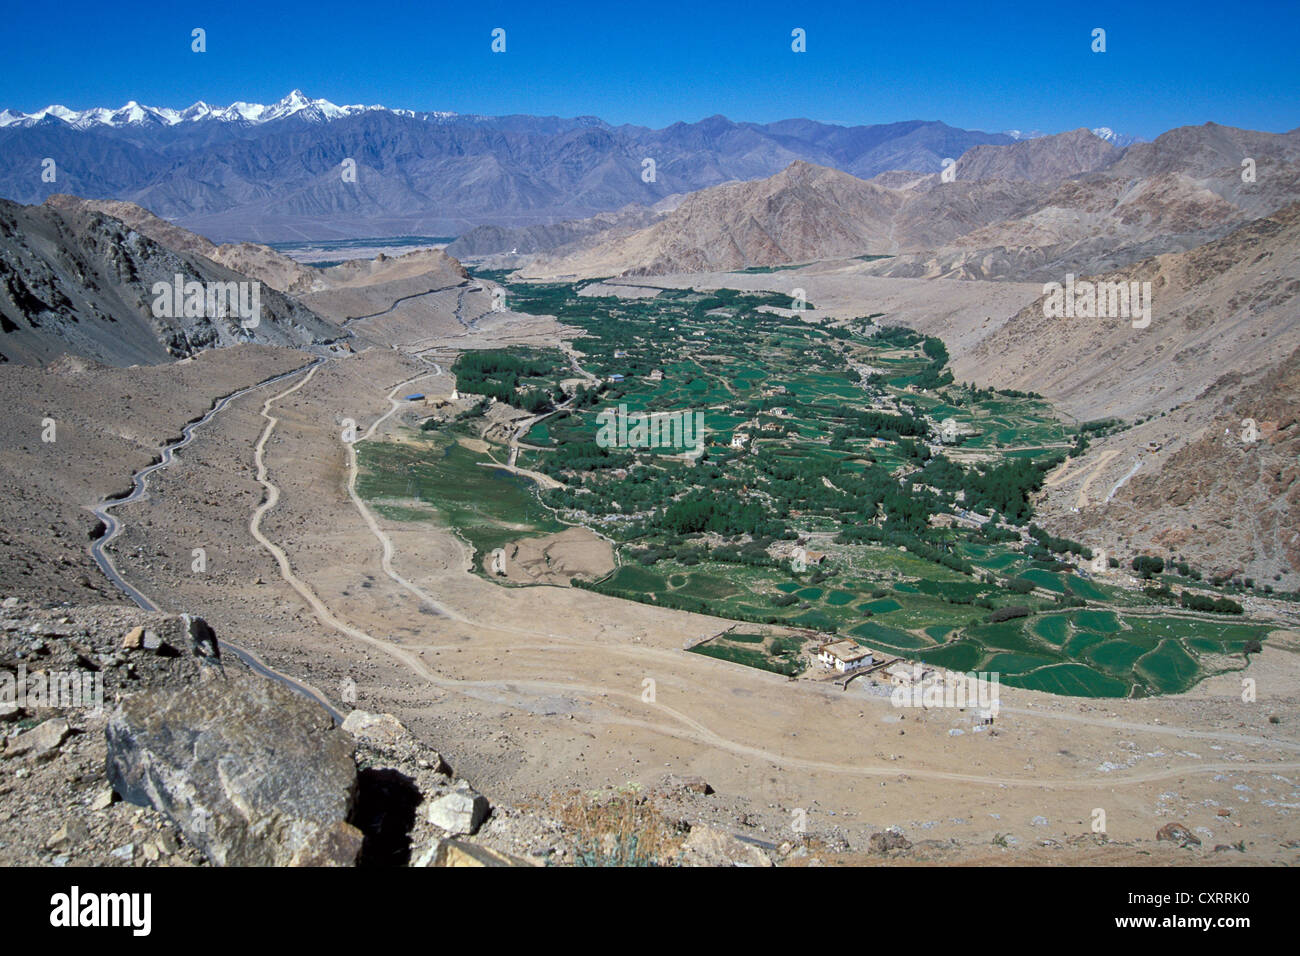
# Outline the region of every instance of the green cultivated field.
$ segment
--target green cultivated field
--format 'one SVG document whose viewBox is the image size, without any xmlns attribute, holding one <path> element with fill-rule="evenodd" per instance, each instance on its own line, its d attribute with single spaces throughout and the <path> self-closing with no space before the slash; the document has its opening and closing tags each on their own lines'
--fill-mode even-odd
<svg viewBox="0 0 1300 956">
<path fill-rule="evenodd" d="M 454 442 L 455 435 L 476 435 L 474 420 L 417 434 L 413 442 L 360 445 L 360 492 L 398 521 L 435 515 L 481 550 L 581 523 L 614 540 L 620 567 L 600 581 L 579 583 L 612 596 L 760 624 L 782 625 L 855 640 L 879 652 L 956 669 L 998 671 L 1006 684 L 1075 696 L 1110 697 L 1179 692 L 1211 674 L 1244 666 L 1246 642 L 1263 639 L 1269 628 L 1237 617 L 1184 614 L 1153 599 L 1073 572 L 1082 544 L 1034 538 L 1031 497 L 1079 437 L 1037 396 L 975 389 L 952 380 L 942 342 L 868 318 L 818 324 L 764 310 L 791 305 L 782 294 L 680 289 L 639 300 L 578 296 L 575 284 L 511 284 L 509 301 L 516 311 L 555 315 L 581 332 L 573 341 L 583 368 L 600 379 L 530 430 L 518 464 L 554 477 L 563 487 L 543 492 L 526 480 L 481 465 L 488 458 Z M 651 448 L 604 447 L 598 442 L 600 413 L 621 406 L 632 412 L 701 414 L 705 425 L 703 453 L 693 462 L 682 444 Z M 795 649 L 754 634 L 732 634 L 697 647 L 694 652 L 782 674 L 799 670 Z M 531 377 L 517 386 L 528 395 L 573 374 L 554 351 L 522 351 Z M 826 557 L 798 568 L 790 557 L 796 545 Z M 939 425 L 949 419 L 959 427 L 956 445 L 944 445 Z M 1028 614 L 993 623 L 989 615 L 1014 606 Z M 730 447 L 736 433 L 749 437 L 743 449 Z"/>
<path fill-rule="evenodd" d="M 486 458 L 443 436 L 428 437 L 428 433 L 421 433 L 402 443 L 365 442 L 358 444 L 358 495 L 376 503 L 382 515 L 395 520 L 428 520 L 431 516 L 455 530 L 482 555 L 521 537 L 553 533 L 566 528 L 537 498 L 531 481 L 501 470 L 480 465 Z M 395 504 L 402 499 L 413 499 L 427 506 L 415 508 Z"/>
</svg>

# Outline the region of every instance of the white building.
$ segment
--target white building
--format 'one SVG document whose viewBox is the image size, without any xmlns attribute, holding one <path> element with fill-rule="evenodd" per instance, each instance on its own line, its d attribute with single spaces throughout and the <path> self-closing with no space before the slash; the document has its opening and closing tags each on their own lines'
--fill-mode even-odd
<svg viewBox="0 0 1300 956">
<path fill-rule="evenodd" d="M 824 665 L 833 668 L 842 674 L 869 666 L 873 663 L 872 651 L 849 640 L 824 644 L 819 647 L 819 661 Z"/>
</svg>

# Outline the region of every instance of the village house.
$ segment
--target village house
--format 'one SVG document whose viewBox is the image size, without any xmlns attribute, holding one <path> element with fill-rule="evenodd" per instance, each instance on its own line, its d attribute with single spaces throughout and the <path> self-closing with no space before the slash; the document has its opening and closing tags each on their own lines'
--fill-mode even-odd
<svg viewBox="0 0 1300 956">
<path fill-rule="evenodd" d="M 836 642 L 824 644 L 819 647 L 818 659 L 824 665 L 832 668 L 841 673 L 847 673 L 873 664 L 873 656 L 870 650 L 848 639 Z"/>
<path fill-rule="evenodd" d="M 737 432 L 732 435 L 730 443 L 730 447 L 734 449 L 742 449 L 744 448 L 749 437 L 745 432 Z"/>
<path fill-rule="evenodd" d="M 658 382 L 664 380 L 664 372 L 660 369 L 654 369 L 649 374 L 648 379 L 651 381 Z"/>
</svg>

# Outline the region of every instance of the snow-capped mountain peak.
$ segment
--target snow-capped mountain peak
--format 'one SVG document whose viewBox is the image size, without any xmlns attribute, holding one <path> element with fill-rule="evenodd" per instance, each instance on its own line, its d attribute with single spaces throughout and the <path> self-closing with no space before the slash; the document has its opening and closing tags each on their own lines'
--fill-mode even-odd
<svg viewBox="0 0 1300 956">
<path fill-rule="evenodd" d="M 1108 127 L 1103 126 L 1091 129 L 1092 133 L 1105 141 L 1118 148 L 1123 148 L 1140 141 L 1139 137 L 1121 134 Z"/>
<path fill-rule="evenodd" d="M 1093 134 L 1114 146 L 1118 148 L 1123 148 L 1140 141 L 1140 137 L 1117 133 L 1109 127 L 1101 126 L 1090 130 Z M 1004 134 L 1017 141 L 1040 138 L 1051 134 L 1038 130 L 1023 131 L 1018 129 L 1003 130 Z"/>
<path fill-rule="evenodd" d="M 367 111 L 385 111 L 413 117 L 415 112 L 407 110 L 388 110 L 380 105 L 337 105 L 325 99 L 308 97 L 301 89 L 295 89 L 280 100 L 271 104 L 236 102 L 224 107 L 214 106 L 200 100 L 184 110 L 146 106 L 132 100 L 118 109 L 98 107 L 78 111 L 59 105 L 51 105 L 30 114 L 8 109 L 0 111 L 0 128 L 11 126 L 30 126 L 52 117 L 79 129 L 103 126 L 116 128 L 156 123 L 171 127 L 180 123 L 212 121 L 245 123 L 255 125 L 295 116 L 309 122 L 326 122 Z M 442 118 L 455 115 L 451 113 L 438 113 L 431 116 Z"/>
</svg>

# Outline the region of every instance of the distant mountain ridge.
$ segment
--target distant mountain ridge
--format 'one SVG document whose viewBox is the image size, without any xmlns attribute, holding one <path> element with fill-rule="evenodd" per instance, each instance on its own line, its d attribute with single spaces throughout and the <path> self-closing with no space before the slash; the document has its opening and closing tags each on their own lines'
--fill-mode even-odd
<svg viewBox="0 0 1300 956">
<path fill-rule="evenodd" d="M 522 266 L 519 274 L 528 278 L 622 276 L 723 271 L 870 255 L 890 257 L 862 268 L 871 274 L 904 278 L 950 278 L 1052 280 L 1064 274 L 1102 272 L 1158 254 L 1186 250 L 1222 236 L 1245 223 L 1300 199 L 1300 131 L 1272 134 L 1210 124 L 1171 130 L 1154 141 L 1118 149 L 1086 129 L 1002 145 L 980 145 L 963 154 L 947 175 L 896 173 L 863 179 L 817 164 L 797 163 L 768 179 L 720 186 L 688 195 L 673 211 L 640 230 L 620 233 L 591 231 L 587 241 L 553 250 Z M 1251 182 L 1242 179 L 1242 157 L 1254 159 L 1260 173 Z"/>
<path fill-rule="evenodd" d="M 1089 129 L 1092 134 L 1118 148 L 1124 148 L 1139 142 L 1145 142 L 1143 137 L 1119 133 L 1107 126 L 1101 126 Z M 1017 129 L 1009 129 L 1002 132 L 1016 141 L 1028 140 L 1053 135 L 1039 130 L 1024 131 Z"/>
<path fill-rule="evenodd" d="M 407 234 L 463 234 L 478 226 L 524 228 L 582 219 L 730 182 L 767 178 L 800 160 L 866 178 L 897 169 L 931 174 L 977 145 L 1011 145 L 1013 137 L 920 120 L 850 127 L 793 118 L 759 125 L 716 116 L 657 129 L 607 123 L 595 117 L 488 116 L 335 104 L 295 90 L 273 105 L 240 102 L 220 108 L 200 101 L 183 110 L 129 103 L 122 107 L 75 110 L 53 105 L 32 113 L 0 110 L 0 196 L 35 205 L 58 193 L 132 202 L 217 242 L 346 238 Z M 344 181 L 341 163 L 350 159 L 356 163 L 356 182 Z M 47 158 L 55 161 L 55 181 L 43 177 Z"/>
</svg>

